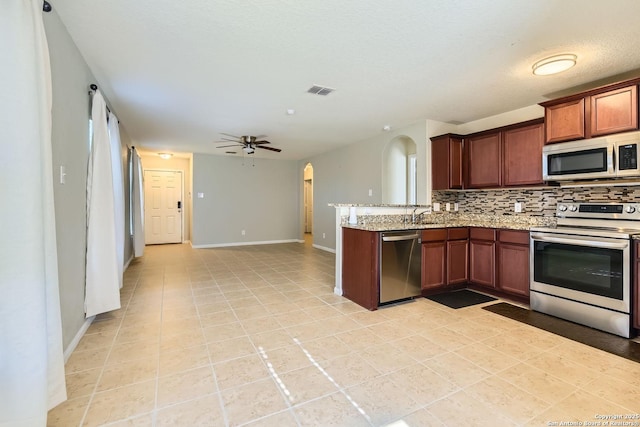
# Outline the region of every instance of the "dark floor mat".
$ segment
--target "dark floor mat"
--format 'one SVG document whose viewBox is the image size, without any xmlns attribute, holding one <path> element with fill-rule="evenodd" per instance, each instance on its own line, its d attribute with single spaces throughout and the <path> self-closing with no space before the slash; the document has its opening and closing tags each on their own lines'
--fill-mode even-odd
<svg viewBox="0 0 640 427">
<path fill-rule="evenodd" d="M 544 314 L 502 302 L 484 307 L 483 309 L 564 337 L 590 346 L 625 358 L 640 363 L 640 344 L 634 341 L 585 326 Z"/>
<path fill-rule="evenodd" d="M 465 289 L 429 296 L 426 297 L 426 298 L 451 308 L 456 309 L 475 305 L 496 300 L 496 298 Z"/>
</svg>

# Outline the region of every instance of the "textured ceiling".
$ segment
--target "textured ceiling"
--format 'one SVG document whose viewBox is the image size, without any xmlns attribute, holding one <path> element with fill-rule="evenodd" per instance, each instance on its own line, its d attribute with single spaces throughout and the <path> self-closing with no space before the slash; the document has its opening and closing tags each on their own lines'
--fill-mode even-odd
<svg viewBox="0 0 640 427">
<path fill-rule="evenodd" d="M 239 135 L 265 135 L 283 153 L 259 152 L 264 157 L 298 159 L 378 135 L 387 124 L 397 128 L 426 119 L 462 123 L 539 103 L 549 94 L 640 68 L 640 1 L 632 0 L 601 1 L 597 0 L 348 0 L 50 0 L 93 72 L 126 129 L 137 145 L 150 149 L 223 154 L 224 150 L 215 148 L 221 132 Z M 537 77 L 530 72 L 532 63 L 548 55 L 569 52 L 578 55 L 578 66 L 557 76 Z M 305 93 L 314 83 L 337 89 L 325 98 Z M 296 109 L 296 115 L 286 115 L 286 109 Z"/>
</svg>

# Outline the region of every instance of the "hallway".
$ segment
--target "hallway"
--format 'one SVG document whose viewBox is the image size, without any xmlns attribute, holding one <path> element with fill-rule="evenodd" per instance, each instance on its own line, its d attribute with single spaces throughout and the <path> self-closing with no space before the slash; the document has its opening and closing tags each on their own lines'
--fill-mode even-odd
<svg viewBox="0 0 640 427">
<path fill-rule="evenodd" d="M 105 425 L 120 426 L 380 426 L 403 419 L 403 426 L 449 425 L 546 425 L 547 421 L 594 420 L 594 414 L 640 413 L 640 365 L 482 310 L 478 306 L 454 310 L 423 299 L 370 312 L 333 293 L 334 255 L 299 243 L 287 244 L 196 250 L 187 245 L 148 246 L 144 257 L 134 261 L 126 272 L 121 310 L 102 316 L 93 323 L 66 365 L 69 400 L 49 413 L 49 426 Z"/>
</svg>

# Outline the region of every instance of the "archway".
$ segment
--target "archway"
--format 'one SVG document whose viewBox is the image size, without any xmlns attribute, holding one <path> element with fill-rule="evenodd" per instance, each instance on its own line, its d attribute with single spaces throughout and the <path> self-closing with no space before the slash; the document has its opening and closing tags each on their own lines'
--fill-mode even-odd
<svg viewBox="0 0 640 427">
<path fill-rule="evenodd" d="M 416 204 L 417 196 L 417 173 L 416 169 L 417 161 L 417 147 L 415 141 L 409 137 L 405 136 L 397 136 L 388 143 L 383 153 L 383 165 L 382 202 L 386 204 Z"/>
</svg>

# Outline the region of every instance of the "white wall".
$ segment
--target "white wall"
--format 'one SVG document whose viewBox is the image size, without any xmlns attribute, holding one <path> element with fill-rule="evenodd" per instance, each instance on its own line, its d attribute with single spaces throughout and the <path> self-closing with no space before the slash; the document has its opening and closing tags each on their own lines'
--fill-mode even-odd
<svg viewBox="0 0 640 427">
<path fill-rule="evenodd" d="M 413 125 L 380 134 L 369 139 L 360 141 L 298 162 L 300 182 L 302 182 L 303 170 L 307 163 L 312 163 L 314 174 L 314 244 L 335 250 L 335 209 L 327 205 L 331 203 L 349 203 L 378 204 L 382 203 L 383 167 L 383 154 L 388 144 L 396 137 L 402 136 L 412 139 L 416 144 L 416 151 L 418 159 L 418 203 L 422 204 L 427 202 L 427 176 L 430 170 L 430 160 L 427 164 L 426 122 L 420 122 Z M 298 217 L 302 218 L 303 210 L 300 206 Z M 303 190 L 302 185 L 299 186 L 299 195 Z M 370 188 L 373 196 L 368 196 Z"/>
<path fill-rule="evenodd" d="M 52 117 L 52 145 L 54 180 L 54 194 L 56 221 L 60 296 L 63 340 L 65 351 L 85 323 L 84 302 L 86 234 L 86 185 L 89 148 L 89 123 L 90 101 L 88 93 L 90 83 L 97 83 L 86 63 L 54 10 L 43 14 L 51 61 L 53 94 Z M 128 220 L 125 220 L 125 262 L 132 252 Z M 125 145 L 131 141 L 125 129 L 121 123 L 121 136 L 123 147 L 121 160 L 125 163 L 128 155 Z M 61 164 L 66 167 L 66 184 L 60 184 L 59 174 Z"/>
<path fill-rule="evenodd" d="M 196 247 L 219 246 L 257 242 L 264 243 L 278 241 L 299 240 L 301 228 L 299 209 L 303 202 L 299 190 L 302 185 L 302 175 L 298 175 L 298 165 L 296 161 L 255 158 L 254 162 L 249 158 L 234 157 L 200 154 L 193 154 L 193 189 L 192 244 Z M 204 193 L 204 198 L 196 197 L 199 192 Z M 241 235 L 241 230 L 245 230 L 245 235 Z"/>
</svg>

